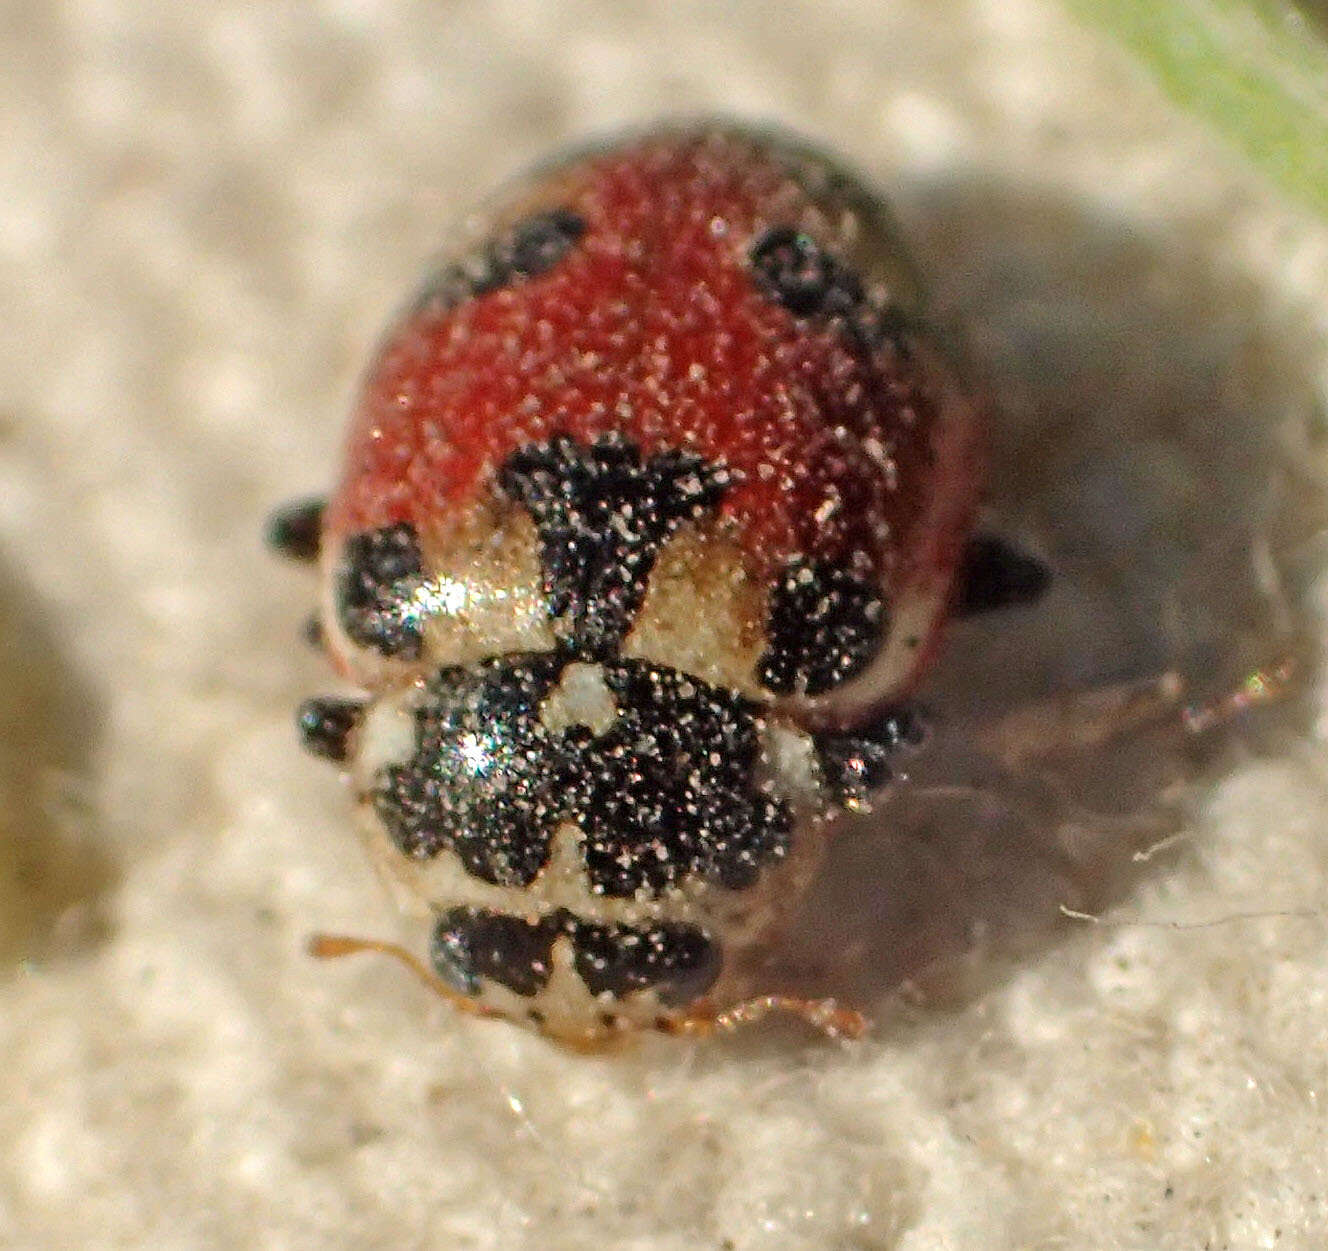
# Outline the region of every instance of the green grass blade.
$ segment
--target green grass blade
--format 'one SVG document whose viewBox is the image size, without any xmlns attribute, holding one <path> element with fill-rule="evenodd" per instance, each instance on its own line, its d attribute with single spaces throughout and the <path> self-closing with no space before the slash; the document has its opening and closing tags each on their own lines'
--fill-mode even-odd
<svg viewBox="0 0 1328 1251">
<path fill-rule="evenodd" d="M 1316 0 L 1303 0 L 1299 8 L 1274 0 L 1066 0 L 1071 10 L 1108 30 L 1133 51 L 1179 104 L 1206 118 L 1284 188 L 1328 217 L 1328 44 L 1322 36 L 1325 8 Z"/>
</svg>

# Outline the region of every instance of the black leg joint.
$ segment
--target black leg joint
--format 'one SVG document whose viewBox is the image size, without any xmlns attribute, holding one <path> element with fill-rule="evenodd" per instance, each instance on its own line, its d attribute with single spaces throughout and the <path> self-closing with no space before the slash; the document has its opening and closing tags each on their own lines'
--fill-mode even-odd
<svg viewBox="0 0 1328 1251">
<path fill-rule="evenodd" d="M 1007 607 L 1035 602 L 1046 592 L 1051 580 L 1050 570 L 1044 563 L 1001 537 L 990 534 L 977 534 L 968 541 L 958 575 L 958 587 L 954 610 L 956 615 L 966 617 Z"/>
<path fill-rule="evenodd" d="M 276 510 L 268 519 L 265 530 L 265 541 L 270 548 L 289 559 L 307 563 L 315 561 L 319 555 L 322 524 L 326 501 L 320 497 L 293 501 Z"/>
<path fill-rule="evenodd" d="M 891 762 L 900 752 L 917 748 L 926 738 L 926 725 L 916 706 L 901 705 L 890 709 L 874 721 L 850 733 L 823 733 L 815 737 L 814 744 L 823 783 L 836 803 L 847 808 L 856 809 L 864 807 L 893 777 Z"/>
<path fill-rule="evenodd" d="M 366 701 L 356 698 L 330 696 L 313 698 L 304 702 L 297 711 L 297 723 L 303 748 L 313 756 L 339 763 L 347 760 L 349 737 L 362 721 Z"/>
</svg>

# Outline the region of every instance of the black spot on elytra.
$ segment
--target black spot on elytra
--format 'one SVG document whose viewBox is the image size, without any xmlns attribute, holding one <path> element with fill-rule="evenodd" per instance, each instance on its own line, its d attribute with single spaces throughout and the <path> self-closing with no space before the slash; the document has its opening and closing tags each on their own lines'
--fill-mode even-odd
<svg viewBox="0 0 1328 1251">
<path fill-rule="evenodd" d="M 321 497 L 293 501 L 276 510 L 267 521 L 265 535 L 267 545 L 287 558 L 304 562 L 312 562 L 318 558 L 323 517 L 325 510 L 325 500 Z"/>
<path fill-rule="evenodd" d="M 535 214 L 519 222 L 498 238 L 487 243 L 474 254 L 446 267 L 432 279 L 416 300 L 418 310 L 448 311 L 466 300 L 543 274 L 553 269 L 582 237 L 587 229 L 584 220 L 570 210 L 559 208 Z"/>
<path fill-rule="evenodd" d="M 636 927 L 616 924 L 605 925 L 582 920 L 562 909 L 534 921 L 488 910 L 460 907 L 443 914 L 436 923 L 431 944 L 431 961 L 441 977 L 464 994 L 478 994 L 482 979 L 495 980 L 521 996 L 533 996 L 547 984 L 551 971 L 553 944 L 563 935 L 572 943 L 575 969 L 591 993 L 618 996 L 653 988 L 668 1005 L 687 1003 L 704 993 L 715 982 L 721 967 L 720 947 L 698 927 L 676 924 Z"/>
<path fill-rule="evenodd" d="M 1035 602 L 1044 594 L 1052 579 L 1046 564 L 1001 537 L 990 534 L 977 534 L 968 541 L 958 574 L 955 613 L 960 616 L 970 616 L 1006 607 Z"/>
<path fill-rule="evenodd" d="M 778 694 L 822 694 L 864 670 L 880 649 L 889 620 L 874 573 L 859 571 L 848 562 L 816 562 L 799 560 L 791 563 L 771 591 L 767 619 L 768 648 L 758 663 L 758 677 L 764 687 Z"/>
<path fill-rule="evenodd" d="M 539 718 L 540 704 L 555 686 L 566 661 L 556 654 L 497 657 L 468 668 L 444 669 L 427 683 L 416 711 L 416 751 L 410 760 L 381 770 L 370 796 L 389 834 L 402 852 L 422 860 L 451 848 L 472 875 L 502 885 L 528 885 L 547 861 L 553 834 L 567 822 L 583 832 L 582 854 L 593 890 L 606 895 L 661 894 L 691 875 L 735 889 L 753 884 L 763 867 L 786 853 L 791 819 L 785 802 L 758 775 L 760 747 L 756 706 L 734 693 L 644 661 L 622 660 L 604 665 L 604 680 L 614 697 L 618 716 L 600 736 L 579 724 L 551 732 Z"/>
<path fill-rule="evenodd" d="M 815 736 L 814 745 L 823 782 L 836 802 L 845 806 L 862 804 L 889 782 L 892 776 L 891 761 L 901 749 L 919 746 L 925 735 L 925 725 L 917 709 L 909 706 L 898 706 L 851 733 L 823 733 Z"/>
<path fill-rule="evenodd" d="M 845 328 L 854 340 L 870 351 L 889 341 L 903 348 L 902 337 L 910 322 L 905 313 L 867 290 L 861 278 L 848 264 L 821 246 L 814 237 L 791 226 L 781 225 L 767 229 L 753 240 L 747 256 L 758 288 L 795 316 L 825 320 Z"/>
<path fill-rule="evenodd" d="M 339 620 L 348 637 L 356 643 L 389 656 L 416 660 L 422 647 L 418 616 L 410 611 L 410 598 L 422 581 L 422 559 L 414 526 L 401 522 L 350 536 L 346 541 L 338 575 L 336 602 Z"/>
<path fill-rule="evenodd" d="M 304 702 L 297 711 L 297 725 L 304 749 L 312 755 L 336 762 L 347 760 L 349 736 L 362 720 L 365 704 L 364 699 L 330 696 L 313 698 Z"/>
<path fill-rule="evenodd" d="M 609 655 L 619 646 L 644 595 L 646 583 L 661 544 L 686 520 L 697 518 L 717 506 L 728 484 L 727 472 L 686 453 L 671 450 L 643 461 L 638 450 L 624 440 L 608 439 L 587 447 L 563 436 L 544 445 L 516 451 L 501 469 L 500 486 L 529 510 L 539 533 L 544 587 L 550 616 L 567 619 L 572 649 L 585 658 Z"/>
<path fill-rule="evenodd" d="M 797 316 L 846 316 L 852 313 L 864 299 L 863 285 L 857 274 L 809 235 L 790 226 L 776 226 L 759 235 L 750 246 L 749 259 L 760 288 Z"/>
</svg>

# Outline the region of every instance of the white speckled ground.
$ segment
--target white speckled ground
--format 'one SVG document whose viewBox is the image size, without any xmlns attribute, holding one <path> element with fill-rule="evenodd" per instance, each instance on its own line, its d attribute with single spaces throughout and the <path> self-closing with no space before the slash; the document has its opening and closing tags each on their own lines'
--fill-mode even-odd
<svg viewBox="0 0 1328 1251">
<path fill-rule="evenodd" d="M 1321 1248 L 1328 1243 L 1328 714 L 1313 675 L 1323 545 L 1328 336 L 1328 232 L 1278 199 L 1050 0 L 843 0 L 622 5 L 618 0 L 169 4 L 136 0 L 9 1 L 0 19 L 0 775 L 0 1141 L 0 1245 L 18 1248 L 886 1249 L 911 1250 Z M 336 780 L 295 750 L 289 708 L 325 679 L 294 641 L 310 587 L 262 554 L 256 534 L 270 504 L 327 483 L 354 375 L 383 320 L 458 212 L 494 181 L 570 135 L 663 112 L 715 110 L 786 119 L 842 148 L 890 188 L 946 314 L 968 322 L 977 357 L 1003 394 L 992 500 L 1051 556 L 1060 579 L 1043 609 L 957 633 L 932 693 L 943 731 L 907 795 L 843 842 L 781 975 L 874 1002 L 880 1029 L 860 1046 L 824 1045 L 782 1026 L 706 1048 L 655 1040 L 627 1056 L 575 1059 L 505 1027 L 457 1020 L 392 967 L 313 964 L 301 948 L 313 928 L 390 933 L 387 909 L 353 843 Z M 1176 665 L 1220 683 L 1305 636 L 1297 695 L 1219 743 L 1185 743 L 1174 729 L 1004 773 L 972 748 L 974 724 L 1039 692 Z M 1103 923 L 1064 921 L 1060 906 L 1103 913 Z M 1151 859 L 1130 853 L 1174 834 Z"/>
</svg>

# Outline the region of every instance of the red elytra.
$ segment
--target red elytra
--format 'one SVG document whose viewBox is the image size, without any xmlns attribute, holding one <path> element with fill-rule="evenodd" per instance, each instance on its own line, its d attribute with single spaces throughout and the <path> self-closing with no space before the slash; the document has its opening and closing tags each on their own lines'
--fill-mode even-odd
<svg viewBox="0 0 1328 1251">
<path fill-rule="evenodd" d="M 585 223 L 582 235 L 551 270 L 445 306 L 424 301 L 393 327 L 370 370 L 353 420 L 341 483 L 329 506 L 324 532 L 331 540 L 396 522 L 442 534 L 493 486 L 496 470 L 514 449 L 565 434 L 583 442 L 620 434 L 648 454 L 678 448 L 729 468 L 733 479 L 719 513 L 732 526 L 752 575 L 764 583 L 794 556 L 869 561 L 891 604 L 916 594 L 928 602 L 903 681 L 895 665 L 888 681 L 836 694 L 834 720 L 846 722 L 912 684 L 930 651 L 972 515 L 977 469 L 978 413 L 921 331 L 911 327 L 907 348 L 864 345 L 835 320 L 796 315 L 752 279 L 752 240 L 780 223 L 805 228 L 848 253 L 861 246 L 864 205 L 838 203 L 834 183 L 810 187 L 801 151 L 753 139 L 750 133 L 703 129 L 658 133 L 572 161 L 525 188 L 516 203 L 569 210 Z M 862 276 L 878 301 L 910 300 L 869 271 Z"/>
</svg>

